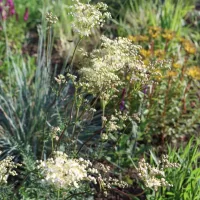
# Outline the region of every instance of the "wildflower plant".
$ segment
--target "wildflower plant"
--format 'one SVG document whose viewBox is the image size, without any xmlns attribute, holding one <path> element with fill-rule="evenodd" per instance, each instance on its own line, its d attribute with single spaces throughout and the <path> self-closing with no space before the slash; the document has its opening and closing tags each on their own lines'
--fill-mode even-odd
<svg viewBox="0 0 200 200">
<path fill-rule="evenodd" d="M 89 37 L 87 36 L 91 35 L 92 31 L 96 28 L 103 26 L 105 20 L 111 18 L 111 16 L 109 12 L 107 12 L 107 5 L 101 2 L 94 5 L 88 3 L 88 4 L 81 3 L 79 0 L 73 0 L 74 4 L 71 6 L 69 6 L 69 10 L 72 12 L 68 13 L 73 16 L 74 19 L 72 23 L 72 27 L 73 29 L 81 38 L 85 36 L 85 37 Z"/>
<path fill-rule="evenodd" d="M 146 89 L 143 97 L 143 111 L 141 125 L 142 129 L 141 132 L 152 133 L 153 135 L 157 135 L 158 139 L 164 142 L 164 140 L 175 140 L 183 135 L 191 133 L 196 129 L 198 122 L 195 122 L 196 116 L 199 116 L 199 104 L 195 102 L 199 98 L 195 97 L 195 93 L 199 87 L 197 82 L 199 74 L 198 59 L 196 56 L 197 49 L 191 41 L 185 38 L 177 36 L 177 33 L 170 30 L 162 29 L 159 27 L 149 27 L 148 34 L 144 35 L 129 36 L 129 39 L 135 44 L 141 45 L 140 54 L 145 65 L 149 65 L 153 62 L 154 70 L 158 75 L 152 76 L 154 83 L 146 85 Z M 155 61 L 169 66 L 169 68 L 155 68 Z M 134 105 L 131 105 L 132 109 L 136 109 Z M 137 113 L 137 110 L 133 111 Z"/>
<path fill-rule="evenodd" d="M 42 184 L 48 185 L 54 188 L 59 192 L 62 191 L 67 191 L 68 194 L 72 190 L 78 189 L 83 183 L 86 184 L 85 182 L 92 183 L 96 185 L 99 184 L 102 190 L 102 192 L 106 192 L 114 186 L 117 186 L 122 188 L 127 187 L 126 183 L 117 179 L 109 177 L 109 178 L 105 177 L 105 174 L 109 172 L 110 168 L 106 166 L 101 163 L 97 163 L 94 167 L 91 162 L 82 158 L 77 159 L 69 158 L 67 154 L 59 151 L 53 153 L 53 158 L 49 158 L 45 161 L 37 161 L 37 166 L 40 175 L 42 179 L 41 180 Z"/>
<path fill-rule="evenodd" d="M 162 176 L 158 176 L 158 179 L 160 179 L 164 176 L 165 181 L 167 181 L 170 186 L 158 186 L 157 191 L 151 192 L 153 188 L 151 186 L 149 189 L 146 187 L 147 191 L 148 189 L 147 195 L 147 199 L 156 199 L 154 200 L 163 199 L 169 199 L 178 200 L 182 198 L 193 199 L 197 200 L 200 193 L 199 185 L 198 181 L 200 181 L 198 177 L 200 172 L 198 168 L 199 168 L 198 157 L 199 159 L 199 140 L 191 138 L 189 142 L 185 146 L 181 145 L 177 147 L 168 146 L 168 155 L 163 154 L 159 160 L 156 156 L 151 153 L 150 163 L 147 163 L 146 159 L 143 159 L 139 162 L 142 162 L 142 166 L 146 165 L 151 167 L 149 168 L 155 168 L 162 171 Z M 146 178 L 148 177 L 147 172 L 148 167 L 146 168 L 143 167 L 140 169 L 141 164 L 139 164 L 137 169 L 142 170 Z M 142 177 L 139 175 L 140 179 Z M 145 185 L 145 182 L 142 183 Z M 142 180 L 146 180 L 145 178 Z"/>
<path fill-rule="evenodd" d="M 95 95 L 100 94 L 100 98 L 107 103 L 116 96 L 115 95 L 119 90 L 119 89 L 124 87 L 125 82 L 122 77 L 129 72 L 130 76 L 130 82 L 141 84 L 148 81 L 147 71 L 149 71 L 145 67 L 138 54 L 140 47 L 132 44 L 131 41 L 125 38 L 116 38 L 114 41 L 102 35 L 102 43 L 100 49 L 95 49 L 91 54 L 84 53 L 85 58 L 83 66 L 79 71 L 80 72 L 82 81 L 88 83 L 88 89 L 91 93 Z"/>
<path fill-rule="evenodd" d="M 172 63 L 166 59 L 167 50 L 171 48 L 171 42 L 175 38 L 175 33 L 158 27 L 151 27 L 147 36 L 132 37 L 128 38 L 118 37 L 111 39 L 102 35 L 100 45 L 89 53 L 81 50 L 82 61 L 77 71 L 72 70 L 74 58 L 80 43 L 85 37 L 89 37 L 97 27 L 102 27 L 106 19 L 110 18 L 106 5 L 100 2 L 95 5 L 82 3 L 78 0 L 74 0 L 72 6 L 67 6 L 69 13 L 72 17 L 72 26 L 74 33 L 79 39 L 73 50 L 72 59 L 60 70 L 53 66 L 51 62 L 51 55 L 53 47 L 54 25 L 60 18 L 49 12 L 45 14 L 48 9 L 44 7 L 42 11 L 44 21 L 38 29 L 39 41 L 37 60 L 33 62 L 20 56 L 18 63 L 12 56 L 8 57 L 9 73 L 8 84 L 2 80 L 0 87 L 0 146 L 4 153 L 20 154 L 18 158 L 23 164 L 24 168 L 17 186 L 16 191 L 20 198 L 27 199 L 88 199 L 95 194 L 108 195 L 110 191 L 117 191 L 125 194 L 124 189 L 129 186 L 121 177 L 126 170 L 124 166 L 128 165 L 132 157 L 136 157 L 135 151 L 144 151 L 139 148 L 149 140 L 140 140 L 147 133 L 154 134 L 158 130 L 165 136 L 169 131 L 170 124 L 167 118 L 175 115 L 176 108 L 172 107 L 169 113 L 169 101 L 175 96 L 179 102 L 178 114 L 190 113 L 187 100 L 189 92 L 197 83 L 199 73 L 197 67 L 187 67 L 177 59 L 172 59 Z M 167 175 L 167 168 L 179 168 L 178 164 L 169 162 L 168 156 L 164 156 L 155 168 L 144 160 L 140 161 L 136 170 L 146 188 L 152 188 L 158 195 L 159 188 L 168 189 L 173 186 Z M 10 156 L 0 162 L 0 183 L 5 185 L 9 174 L 16 175 L 16 165 Z M 190 43 L 184 40 L 180 49 L 184 51 L 185 63 L 191 64 L 196 48 Z M 158 43 L 156 41 L 160 35 L 165 44 L 162 49 L 156 49 Z M 172 122 L 179 124 L 187 124 L 178 121 L 178 117 Z M 175 85 L 175 77 L 179 77 L 180 81 Z M 24 18 L 29 14 L 27 9 Z M 142 48 L 143 42 L 147 44 Z M 198 113 L 196 111 L 195 120 Z"/>
</svg>

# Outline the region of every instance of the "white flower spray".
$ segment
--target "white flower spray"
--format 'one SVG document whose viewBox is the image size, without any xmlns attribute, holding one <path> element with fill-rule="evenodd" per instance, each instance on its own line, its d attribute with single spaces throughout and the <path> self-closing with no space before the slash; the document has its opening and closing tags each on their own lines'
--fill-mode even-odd
<svg viewBox="0 0 200 200">
<path fill-rule="evenodd" d="M 0 185 L 8 183 L 7 182 L 7 178 L 8 180 L 9 175 L 14 176 L 18 175 L 16 174 L 18 173 L 14 170 L 19 166 L 21 166 L 21 164 L 16 163 L 12 161 L 14 157 L 12 156 L 7 156 L 6 158 L 0 161 Z M 0 154 L 2 153 L 0 150 Z"/>
<path fill-rule="evenodd" d="M 136 169 L 140 178 L 144 181 L 145 186 L 148 188 L 155 189 L 153 190 L 157 191 L 159 187 L 170 187 L 174 186 L 167 181 L 166 181 L 165 177 L 165 173 L 164 169 L 169 168 L 177 168 L 181 166 L 177 163 L 170 163 L 170 162 L 167 155 L 163 155 L 165 156 L 162 156 L 162 160 L 158 162 L 160 164 L 156 168 L 147 163 L 144 158 L 139 161 L 138 166 Z"/>
<path fill-rule="evenodd" d="M 40 171 L 41 176 L 43 177 L 42 182 L 55 188 L 57 191 L 64 190 L 76 189 L 80 187 L 83 182 L 81 181 L 87 181 L 88 183 L 92 183 L 96 185 L 98 184 L 104 193 L 105 192 L 114 186 L 123 188 L 129 186 L 123 181 L 119 180 L 115 178 L 109 177 L 110 167 L 105 165 L 101 163 L 97 163 L 94 165 L 88 160 L 81 158 L 77 159 L 69 158 L 67 154 L 59 151 L 55 151 L 52 158 L 49 158 L 45 161 L 37 161 L 38 165 L 37 167 Z"/>
<path fill-rule="evenodd" d="M 109 12 L 106 12 L 108 7 L 106 4 L 102 3 L 101 2 L 96 4 L 97 5 L 85 4 L 78 1 L 80 0 L 73 0 L 74 4 L 71 6 L 69 6 L 69 8 L 72 12 L 68 13 L 73 16 L 74 19 L 72 23 L 72 27 L 74 31 L 80 35 L 80 37 L 86 37 L 90 35 L 95 28 L 103 26 L 105 20 L 111 18 L 111 16 Z"/>
</svg>

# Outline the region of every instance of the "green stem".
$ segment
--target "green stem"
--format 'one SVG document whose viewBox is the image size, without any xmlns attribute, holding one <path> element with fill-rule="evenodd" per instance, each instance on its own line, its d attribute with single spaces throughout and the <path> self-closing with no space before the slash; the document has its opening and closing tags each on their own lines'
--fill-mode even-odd
<svg viewBox="0 0 200 200">
<path fill-rule="evenodd" d="M 159 192 L 155 191 L 155 200 L 157 200 L 159 196 L 158 197 L 158 193 Z"/>
<path fill-rule="evenodd" d="M 80 108 L 80 104 L 77 99 L 77 89 L 75 86 L 75 101 L 76 109 L 75 120 L 72 131 L 72 139 L 77 141 L 78 137 L 78 134 L 76 134 L 76 127 L 78 120 L 79 112 Z M 77 149 L 77 142 L 75 142 L 74 151 L 74 153 Z"/>
<path fill-rule="evenodd" d="M 103 98 L 101 99 L 103 99 L 102 102 L 102 119 L 104 119 L 105 115 L 105 112 L 106 104 Z M 100 156 L 99 159 L 101 157 L 101 153 L 103 149 L 103 145 L 100 143 L 99 142 L 98 149 L 98 153 L 99 151 L 98 156 Z M 100 135 L 101 136 L 104 130 L 105 125 L 104 120 L 102 120 L 102 125 Z"/>
<path fill-rule="evenodd" d="M 49 66 L 51 62 L 50 63 L 51 59 L 52 45 L 52 40 L 53 40 L 52 36 L 51 32 L 52 34 L 52 27 L 48 27 L 50 28 L 46 31 L 48 32 L 47 35 L 47 44 L 45 45 L 47 45 L 46 49 L 47 47 L 46 54 L 46 64 L 47 70 L 49 70 L 51 69 L 50 68 L 50 66 Z M 50 75 L 50 72 L 51 71 L 49 71 L 49 73 Z"/>
<path fill-rule="evenodd" d="M 91 108 L 93 108 L 97 102 L 98 99 L 100 95 L 98 95 L 90 107 Z M 86 113 L 87 109 L 83 110 L 79 116 L 79 119 Z"/>
<path fill-rule="evenodd" d="M 52 136 L 52 153 L 54 151 L 54 147 L 53 138 Z"/>
<path fill-rule="evenodd" d="M 105 109 L 106 105 L 104 100 L 102 100 L 102 116 L 104 119 L 105 115 Z M 104 122 L 102 122 L 102 127 L 104 127 Z"/>
<path fill-rule="evenodd" d="M 9 46 L 7 34 L 6 25 L 6 20 L 1 20 L 3 21 L 2 25 L 5 38 L 6 46 L 6 56 L 8 60 L 9 52 Z"/>
<path fill-rule="evenodd" d="M 60 188 L 57 192 L 57 199 L 59 200 L 60 198 Z"/>
<path fill-rule="evenodd" d="M 72 56 L 71 65 L 70 63 L 69 71 L 71 74 L 72 70 L 73 64 L 75 56 L 76 51 L 80 43 L 83 38 L 84 37 L 80 37 L 74 49 Z"/>
<path fill-rule="evenodd" d="M 75 136 L 76 124 L 78 120 L 78 116 L 80 107 L 78 106 L 77 106 L 75 118 L 75 123 L 73 127 L 72 133 L 72 137 L 75 138 Z M 77 136 L 76 137 L 77 139 Z"/>
</svg>

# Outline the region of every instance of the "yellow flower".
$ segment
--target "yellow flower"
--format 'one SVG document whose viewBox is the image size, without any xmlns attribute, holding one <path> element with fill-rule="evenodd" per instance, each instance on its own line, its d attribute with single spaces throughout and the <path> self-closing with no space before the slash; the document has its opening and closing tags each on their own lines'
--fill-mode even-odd
<svg viewBox="0 0 200 200">
<path fill-rule="evenodd" d="M 158 37 L 161 31 L 161 28 L 159 27 L 149 27 L 149 35 L 153 38 L 154 38 Z"/>
<path fill-rule="evenodd" d="M 175 34 L 174 32 L 169 30 L 165 30 L 163 34 L 162 33 L 162 37 L 169 41 L 170 40 L 172 40 L 174 38 Z"/>
<path fill-rule="evenodd" d="M 138 37 L 138 41 L 145 42 L 145 41 L 149 41 L 149 37 L 147 36 L 139 35 Z"/>
<path fill-rule="evenodd" d="M 130 40 L 133 42 L 137 42 L 138 41 L 138 37 L 137 36 L 133 36 L 129 35 L 128 38 Z"/>
<path fill-rule="evenodd" d="M 150 50 L 140 49 L 140 54 L 144 57 L 149 57 L 151 54 Z"/>
<path fill-rule="evenodd" d="M 189 40 L 184 39 L 186 38 L 180 37 L 177 39 L 181 42 L 179 43 L 184 43 L 188 41 Z"/>
<path fill-rule="evenodd" d="M 149 66 L 150 62 L 149 59 L 146 59 L 143 61 L 145 66 Z"/>
<path fill-rule="evenodd" d="M 194 45 L 190 42 L 187 42 L 183 43 L 183 46 L 185 50 L 188 54 L 195 54 L 196 53 L 196 49 Z"/>
<path fill-rule="evenodd" d="M 160 49 L 156 50 L 155 49 L 155 53 L 154 51 L 156 57 L 161 58 L 159 59 L 163 59 L 165 56 L 165 51 Z"/>
<path fill-rule="evenodd" d="M 180 69 L 182 67 L 181 64 L 177 63 L 173 63 L 173 65 L 172 66 L 177 69 Z"/>
<path fill-rule="evenodd" d="M 187 71 L 187 75 L 191 77 L 196 80 L 200 80 L 200 67 L 196 66 L 192 66 L 194 67 L 190 67 Z"/>
<path fill-rule="evenodd" d="M 181 43 L 185 51 L 189 54 L 195 54 L 196 52 L 196 47 L 195 46 L 191 41 L 181 37 L 180 39 L 179 37 L 179 40 Z"/>
<path fill-rule="evenodd" d="M 177 72 L 173 71 L 168 71 L 166 75 L 166 77 L 176 77 L 178 75 Z"/>
</svg>

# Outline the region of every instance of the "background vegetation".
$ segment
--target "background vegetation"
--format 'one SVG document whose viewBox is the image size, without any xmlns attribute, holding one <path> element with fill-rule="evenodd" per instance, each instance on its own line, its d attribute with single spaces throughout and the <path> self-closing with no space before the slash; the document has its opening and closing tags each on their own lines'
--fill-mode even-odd
<svg viewBox="0 0 200 200">
<path fill-rule="evenodd" d="M 91 0 L 88 5 L 97 5 L 93 11 L 88 14 L 89 6 L 80 11 L 80 16 L 75 14 L 80 8 L 78 1 L 68 0 L 41 1 L 37 0 L 0 0 L 0 160 L 0 199 L 110 199 L 114 199 L 198 200 L 200 195 L 199 130 L 200 104 L 199 82 L 200 78 L 200 2 L 193 0 L 139 0 L 101 0 L 108 5 L 107 9 L 111 14 L 111 19 L 98 1 Z M 83 175 L 81 181 L 77 181 L 78 187 L 74 184 L 63 187 L 56 187 L 55 180 L 50 178 L 45 182 L 48 169 L 43 168 L 48 161 L 54 166 L 49 159 L 54 159 L 55 171 L 59 171 L 59 164 L 56 160 L 56 154 L 66 167 L 68 162 L 75 164 L 79 172 L 86 170 L 87 176 Z M 77 15 L 79 19 L 79 27 L 88 21 L 95 24 L 87 36 L 75 31 Z M 95 12 L 97 8 L 103 13 L 97 21 L 101 19 L 102 27 L 96 25 L 94 20 L 88 20 Z M 54 152 L 62 152 L 69 157 L 63 156 Z M 82 0 L 83 5 L 88 4 L 88 0 Z M 167 160 L 161 160 L 164 154 Z M 97 180 L 97 184 L 90 181 Z"/>
</svg>

